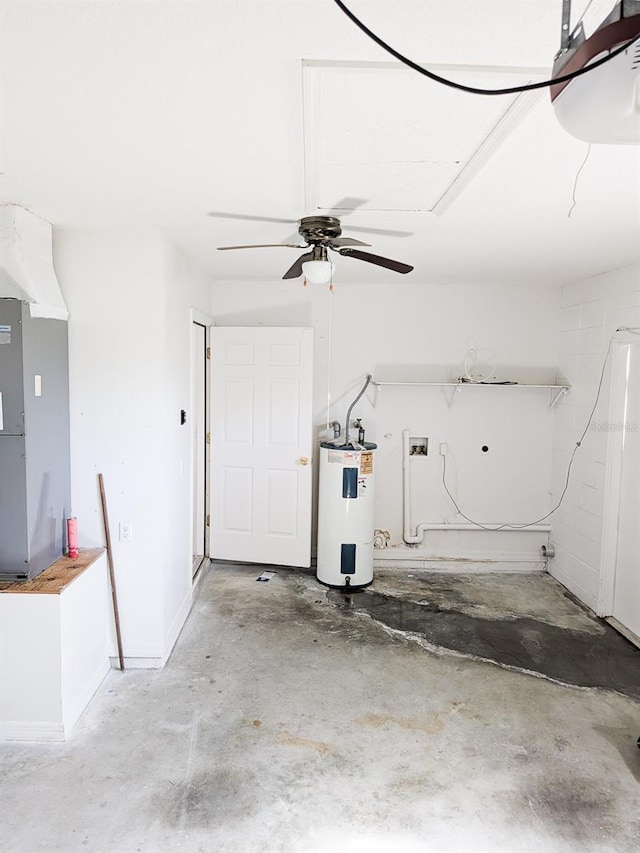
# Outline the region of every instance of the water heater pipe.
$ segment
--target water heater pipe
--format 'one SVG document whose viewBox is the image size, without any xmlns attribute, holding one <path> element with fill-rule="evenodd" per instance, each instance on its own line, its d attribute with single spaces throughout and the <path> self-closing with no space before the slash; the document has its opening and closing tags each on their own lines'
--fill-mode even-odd
<svg viewBox="0 0 640 853">
<path fill-rule="evenodd" d="M 403 540 L 408 544 L 422 543 L 425 531 L 479 531 L 488 529 L 469 523 L 428 523 L 422 522 L 417 525 L 415 535 L 411 533 L 411 527 L 410 520 L 411 516 L 410 489 L 411 484 L 410 475 L 410 430 L 403 430 L 402 437 L 403 490 Z M 500 528 L 500 530 L 506 530 L 510 532 L 543 532 L 547 533 L 551 531 L 551 525 L 531 525 L 526 527 Z"/>
<path fill-rule="evenodd" d="M 350 442 L 350 418 L 351 412 L 356 404 L 364 394 L 372 378 L 372 374 L 368 374 L 364 385 L 359 393 L 353 401 L 348 409 L 346 417 L 344 446 L 349 446 Z"/>
</svg>

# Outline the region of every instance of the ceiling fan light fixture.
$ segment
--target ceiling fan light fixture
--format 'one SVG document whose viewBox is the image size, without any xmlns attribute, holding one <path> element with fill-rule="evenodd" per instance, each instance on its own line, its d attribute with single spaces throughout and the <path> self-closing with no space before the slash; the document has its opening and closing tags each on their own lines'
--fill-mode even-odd
<svg viewBox="0 0 640 853">
<path fill-rule="evenodd" d="M 328 260 L 313 260 L 307 261 L 302 264 L 302 269 L 304 276 L 309 284 L 324 285 L 331 283 L 333 276 L 334 266 L 332 262 Z"/>
</svg>

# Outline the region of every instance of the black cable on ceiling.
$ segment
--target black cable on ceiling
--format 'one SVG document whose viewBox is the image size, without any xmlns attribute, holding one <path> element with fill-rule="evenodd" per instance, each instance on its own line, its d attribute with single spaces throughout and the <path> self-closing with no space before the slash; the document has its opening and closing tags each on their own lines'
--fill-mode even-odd
<svg viewBox="0 0 640 853">
<path fill-rule="evenodd" d="M 549 87 L 553 85 L 569 81 L 577 77 L 587 73 L 604 64 L 626 50 L 639 39 L 640 35 L 636 36 L 600 59 L 573 72 L 548 80 L 518 86 L 496 89 L 488 89 L 469 86 L 464 85 L 434 73 L 416 63 L 393 48 L 361 22 L 342 0 L 333 0 L 336 4 L 353 23 L 373 41 L 395 58 L 412 69 L 434 81 L 458 90 L 473 94 L 484 95 L 501 95 L 514 94 Z"/>
</svg>

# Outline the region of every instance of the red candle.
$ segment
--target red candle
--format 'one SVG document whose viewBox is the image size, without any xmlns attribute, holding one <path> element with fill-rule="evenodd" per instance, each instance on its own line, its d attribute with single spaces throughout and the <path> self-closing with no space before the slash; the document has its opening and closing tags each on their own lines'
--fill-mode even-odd
<svg viewBox="0 0 640 853">
<path fill-rule="evenodd" d="M 67 518 L 68 557 L 72 559 L 77 558 L 79 553 L 78 546 L 77 521 L 77 517 Z"/>
</svg>

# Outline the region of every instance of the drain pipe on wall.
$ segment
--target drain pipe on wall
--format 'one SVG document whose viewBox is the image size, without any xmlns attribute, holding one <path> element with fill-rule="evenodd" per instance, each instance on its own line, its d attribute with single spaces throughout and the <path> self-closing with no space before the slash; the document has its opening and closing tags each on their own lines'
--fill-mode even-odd
<svg viewBox="0 0 640 853">
<path fill-rule="evenodd" d="M 417 544 L 422 542 L 427 526 L 424 522 L 417 525 L 415 535 L 411 534 L 410 513 L 410 493 L 411 489 L 410 472 L 410 431 L 405 429 L 402 433 L 402 454 L 403 476 L 403 540 L 408 544 Z"/>
<path fill-rule="evenodd" d="M 423 542 L 425 531 L 478 531 L 488 529 L 471 523 L 453 523 L 449 524 L 441 523 L 434 524 L 422 522 L 417 525 L 415 534 L 411 534 L 411 507 L 410 450 L 410 430 L 403 430 L 402 437 L 403 492 L 403 539 L 406 544 L 419 544 Z M 542 525 L 538 524 L 525 527 L 499 528 L 511 532 L 539 532 L 550 533 L 551 525 Z"/>
</svg>

